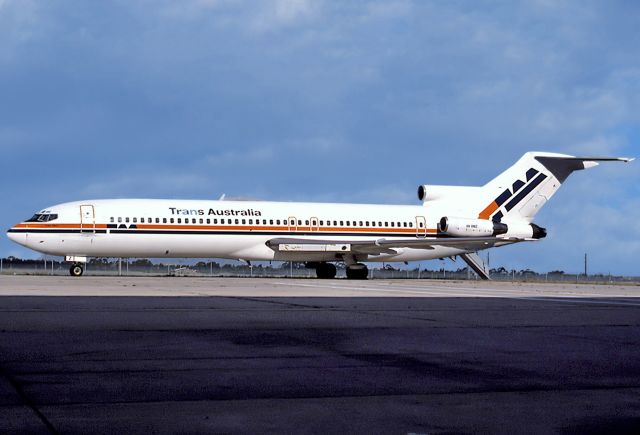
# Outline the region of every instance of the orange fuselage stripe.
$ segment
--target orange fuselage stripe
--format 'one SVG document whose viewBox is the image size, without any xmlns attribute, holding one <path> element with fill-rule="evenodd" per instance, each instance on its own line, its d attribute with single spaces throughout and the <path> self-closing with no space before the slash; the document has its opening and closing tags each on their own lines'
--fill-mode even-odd
<svg viewBox="0 0 640 435">
<path fill-rule="evenodd" d="M 478 218 L 488 220 L 493 213 L 499 208 L 499 205 L 494 201 L 486 207 L 479 215 Z"/>
<path fill-rule="evenodd" d="M 240 230 L 249 231 L 277 231 L 310 232 L 343 232 L 347 233 L 360 232 L 370 232 L 375 231 L 400 233 L 409 234 L 422 234 L 426 233 L 433 234 L 437 233 L 437 229 L 432 229 L 385 227 L 327 227 L 323 226 L 319 227 L 299 226 L 292 227 L 286 226 L 244 226 L 234 225 L 220 226 L 185 224 L 164 225 L 146 224 L 136 224 L 136 229 L 147 230 L 231 230 L 237 231 Z M 67 229 L 93 229 L 93 224 L 65 223 L 54 224 L 38 223 L 21 223 L 15 225 L 14 228 L 23 228 L 46 229 L 52 228 Z M 95 229 L 107 229 L 107 224 L 95 224 Z"/>
</svg>

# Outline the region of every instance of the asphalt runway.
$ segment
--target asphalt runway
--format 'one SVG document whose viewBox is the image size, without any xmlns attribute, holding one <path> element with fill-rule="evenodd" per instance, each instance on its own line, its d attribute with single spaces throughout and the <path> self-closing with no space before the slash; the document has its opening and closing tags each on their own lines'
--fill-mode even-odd
<svg viewBox="0 0 640 435">
<path fill-rule="evenodd" d="M 623 286 L 516 284 L 491 282 L 298 280 L 276 279 L 57 277 L 0 276 L 0 433 L 287 433 L 390 433 L 394 434 L 483 433 L 640 433 L 640 286 Z"/>
</svg>

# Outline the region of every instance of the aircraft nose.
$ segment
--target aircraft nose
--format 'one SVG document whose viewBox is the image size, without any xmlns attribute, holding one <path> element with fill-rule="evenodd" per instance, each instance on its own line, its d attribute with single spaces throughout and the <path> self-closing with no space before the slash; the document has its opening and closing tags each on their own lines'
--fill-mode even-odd
<svg viewBox="0 0 640 435">
<path fill-rule="evenodd" d="M 7 231 L 7 237 L 14 242 L 24 246 L 25 242 L 26 235 L 22 233 L 15 232 L 14 228 L 13 228 Z"/>
</svg>

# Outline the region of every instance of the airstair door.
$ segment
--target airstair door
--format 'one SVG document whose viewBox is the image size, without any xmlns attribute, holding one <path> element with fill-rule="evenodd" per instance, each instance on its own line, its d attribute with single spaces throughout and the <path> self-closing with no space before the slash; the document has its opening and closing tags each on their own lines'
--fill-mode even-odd
<svg viewBox="0 0 640 435">
<path fill-rule="evenodd" d="M 416 237 L 421 238 L 425 238 L 427 235 L 426 220 L 424 216 L 416 216 Z"/>
<path fill-rule="evenodd" d="M 94 205 L 80 205 L 81 228 L 81 232 L 84 233 L 90 232 L 95 234 L 95 220 Z"/>
</svg>

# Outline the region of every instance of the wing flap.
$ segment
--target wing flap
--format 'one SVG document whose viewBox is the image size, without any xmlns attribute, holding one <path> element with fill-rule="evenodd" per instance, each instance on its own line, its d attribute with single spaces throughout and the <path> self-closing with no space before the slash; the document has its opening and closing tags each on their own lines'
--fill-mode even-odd
<svg viewBox="0 0 640 435">
<path fill-rule="evenodd" d="M 374 255 L 384 253 L 393 254 L 397 253 L 393 248 L 407 248 L 431 250 L 438 246 L 448 246 L 468 250 L 475 250 L 527 241 L 535 241 L 535 239 L 492 237 L 459 237 L 455 238 L 420 238 L 395 240 L 391 239 L 363 240 L 308 239 L 300 238 L 275 238 L 267 241 L 266 245 L 275 251 L 286 252 L 324 252 L 347 253 L 358 253 Z"/>
</svg>

